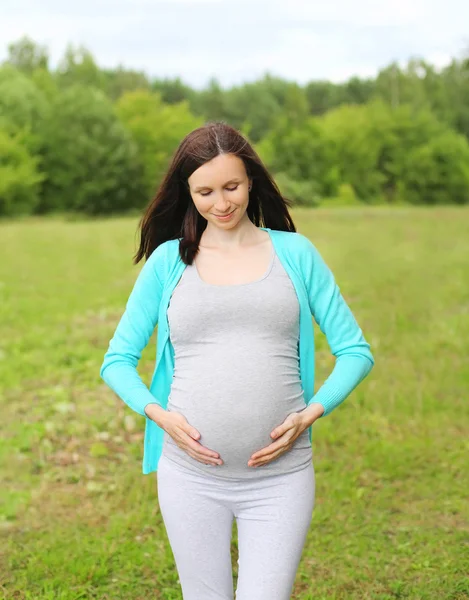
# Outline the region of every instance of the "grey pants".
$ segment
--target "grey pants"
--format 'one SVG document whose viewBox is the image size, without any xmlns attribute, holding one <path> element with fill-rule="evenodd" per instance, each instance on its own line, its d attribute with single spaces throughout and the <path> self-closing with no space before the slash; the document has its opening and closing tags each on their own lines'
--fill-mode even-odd
<svg viewBox="0 0 469 600">
<path fill-rule="evenodd" d="M 238 578 L 235 600 L 289 600 L 311 521 L 315 495 L 315 475 L 313 463 L 297 472 L 260 477 L 256 479 L 226 479 L 195 471 L 177 464 L 163 454 L 159 460 L 157 475 L 158 502 L 174 557 L 184 600 L 233 600 L 233 580 L 230 548 L 233 522 L 236 518 L 238 541 Z"/>
</svg>

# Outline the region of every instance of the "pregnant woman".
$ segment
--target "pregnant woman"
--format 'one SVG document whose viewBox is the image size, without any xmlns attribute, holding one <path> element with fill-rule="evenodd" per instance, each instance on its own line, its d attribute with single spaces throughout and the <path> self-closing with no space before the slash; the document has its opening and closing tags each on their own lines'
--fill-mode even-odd
<svg viewBox="0 0 469 600">
<path fill-rule="evenodd" d="M 157 472 L 158 501 L 179 576 L 184 600 L 234 600 L 230 547 L 233 521 L 237 524 L 239 560 L 236 600 L 289 600 L 312 516 L 316 491 L 312 449 L 312 424 L 335 409 L 368 374 L 375 363 L 369 347 L 331 272 L 312 242 L 297 231 L 288 210 L 290 202 L 283 196 L 253 148 L 238 131 L 222 122 L 212 122 L 191 132 L 181 142 L 154 199 L 140 222 L 141 239 L 135 262 L 146 259 L 101 365 L 101 377 L 133 410 L 145 417 L 143 473 Z M 312 316 L 322 330 L 336 359 L 333 371 L 314 394 L 314 337 Z M 156 326 L 158 326 L 156 365 L 149 390 L 137 373 L 137 363 Z"/>
</svg>

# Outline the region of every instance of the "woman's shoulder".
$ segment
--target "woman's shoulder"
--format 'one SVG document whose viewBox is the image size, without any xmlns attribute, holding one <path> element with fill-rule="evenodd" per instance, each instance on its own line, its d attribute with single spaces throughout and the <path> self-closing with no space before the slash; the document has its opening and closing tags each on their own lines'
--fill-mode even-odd
<svg viewBox="0 0 469 600">
<path fill-rule="evenodd" d="M 303 251 L 310 251 L 314 246 L 313 242 L 305 235 L 299 232 L 286 231 L 280 230 L 270 230 L 277 239 L 277 241 L 284 245 L 289 250 L 302 252 Z"/>
<path fill-rule="evenodd" d="M 168 240 L 158 245 L 151 253 L 146 262 L 150 266 L 155 269 L 160 273 L 166 272 L 166 270 L 176 258 L 178 253 L 178 240 Z"/>
<path fill-rule="evenodd" d="M 280 231 L 276 230 L 274 234 L 276 236 L 277 248 L 290 259 L 291 263 L 296 265 L 300 272 L 306 277 L 311 271 L 311 269 L 320 270 L 324 268 L 324 261 L 320 252 L 312 240 L 304 234 L 298 232 Z"/>
<path fill-rule="evenodd" d="M 178 250 L 179 240 L 177 239 L 171 239 L 165 241 L 161 243 L 155 248 L 149 258 L 157 259 L 161 257 L 167 257 L 174 251 Z"/>
</svg>

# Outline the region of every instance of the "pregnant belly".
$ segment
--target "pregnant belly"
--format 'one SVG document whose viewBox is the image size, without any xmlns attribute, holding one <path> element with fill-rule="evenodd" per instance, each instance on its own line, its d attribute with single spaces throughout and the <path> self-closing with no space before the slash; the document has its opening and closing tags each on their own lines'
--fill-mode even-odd
<svg viewBox="0 0 469 600">
<path fill-rule="evenodd" d="M 274 441 L 270 435 L 274 428 L 282 424 L 289 414 L 303 410 L 306 406 L 300 389 L 300 394 L 296 393 L 292 397 L 281 393 L 260 395 L 261 397 L 227 394 L 220 398 L 211 398 L 208 393 L 199 397 L 194 393 L 182 397 L 173 393 L 169 399 L 167 409 L 179 412 L 184 415 L 190 425 L 196 428 L 201 435 L 198 442 L 209 449 L 218 452 L 225 464 L 221 466 L 226 470 L 238 471 L 252 468 L 246 465 L 253 453 L 266 447 Z M 308 430 L 305 430 L 295 441 L 289 452 L 310 449 Z M 165 443 L 177 445 L 169 435 Z"/>
</svg>

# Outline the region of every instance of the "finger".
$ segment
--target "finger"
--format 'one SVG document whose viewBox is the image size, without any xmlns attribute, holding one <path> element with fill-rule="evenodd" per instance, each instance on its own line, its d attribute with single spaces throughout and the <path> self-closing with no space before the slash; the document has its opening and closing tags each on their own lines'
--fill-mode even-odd
<svg viewBox="0 0 469 600">
<path fill-rule="evenodd" d="M 205 458 L 201 458 L 200 461 L 201 462 L 212 465 L 219 466 L 223 464 L 223 463 L 222 459 L 208 458 L 210 459 Z"/>
<path fill-rule="evenodd" d="M 194 440 L 189 436 L 186 436 L 186 440 L 185 440 L 187 444 L 195 453 L 199 455 L 199 454 L 204 456 L 209 457 L 219 458 L 219 454 L 216 452 L 204 446 L 198 442 Z"/>
<path fill-rule="evenodd" d="M 285 444 L 284 442 L 281 446 L 274 450 L 267 452 L 267 449 L 262 451 L 262 456 L 258 456 L 255 458 L 251 457 L 248 462 L 248 466 L 256 466 L 261 463 L 265 463 L 270 461 L 276 458 L 284 453 L 292 447 L 292 443 Z"/>
<path fill-rule="evenodd" d="M 199 462 L 203 463 L 204 464 L 215 465 L 219 465 L 223 464 L 223 460 L 210 457 L 209 457 L 205 455 L 194 452 L 188 448 L 187 452 L 190 456 Z"/>
<path fill-rule="evenodd" d="M 278 426 L 280 427 L 276 427 L 271 433 L 272 440 L 273 439 L 275 439 L 282 435 L 286 432 L 288 428 L 283 426 Z"/>
<path fill-rule="evenodd" d="M 274 439 L 276 439 L 283 435 L 290 430 L 295 429 L 297 425 L 291 414 L 288 418 L 288 420 L 273 429 L 270 435 Z M 294 413 L 295 416 L 298 413 Z"/>
<path fill-rule="evenodd" d="M 284 447 L 285 443 L 285 440 L 277 440 L 277 441 L 251 455 L 251 460 L 255 460 L 266 456 Z"/>
<path fill-rule="evenodd" d="M 189 440 L 189 444 L 196 454 L 203 455 L 201 456 L 212 458 L 220 458 L 220 454 L 216 452 L 200 444 L 200 443 Z"/>
<path fill-rule="evenodd" d="M 264 465 L 270 462 L 275 457 L 268 457 L 268 458 L 261 461 L 249 461 L 248 464 L 249 467 L 259 467 Z"/>
<path fill-rule="evenodd" d="M 248 463 L 248 466 L 253 467 L 257 467 L 262 466 L 270 462 L 275 459 L 279 456 L 283 454 L 283 452 L 279 451 L 278 452 L 272 453 L 272 454 L 265 457 L 261 460 L 260 459 L 252 461 L 251 459 Z"/>
<path fill-rule="evenodd" d="M 186 433 L 195 440 L 198 440 L 200 437 L 200 432 L 198 432 L 195 428 L 191 427 Z"/>
</svg>

